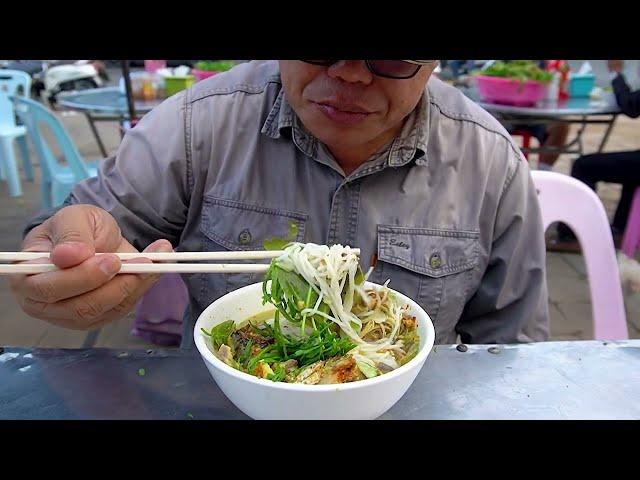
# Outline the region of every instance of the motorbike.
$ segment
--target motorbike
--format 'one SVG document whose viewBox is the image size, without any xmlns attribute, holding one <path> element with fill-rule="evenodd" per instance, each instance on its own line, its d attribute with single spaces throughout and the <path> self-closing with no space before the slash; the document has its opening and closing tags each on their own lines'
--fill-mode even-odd
<svg viewBox="0 0 640 480">
<path fill-rule="evenodd" d="M 52 108 L 56 107 L 58 94 L 65 91 L 80 90 L 102 87 L 109 79 L 103 63 L 98 61 L 84 60 L 12 60 L 0 62 L 0 68 L 18 70 L 28 73 L 32 77 L 31 97 L 38 99 L 44 98 Z"/>
</svg>

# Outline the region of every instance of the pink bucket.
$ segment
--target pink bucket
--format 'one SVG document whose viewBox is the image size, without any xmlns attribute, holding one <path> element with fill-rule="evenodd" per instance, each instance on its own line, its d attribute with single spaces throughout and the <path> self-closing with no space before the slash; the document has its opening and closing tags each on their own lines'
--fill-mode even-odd
<svg viewBox="0 0 640 480">
<path fill-rule="evenodd" d="M 167 67 L 166 60 L 144 60 L 144 63 L 145 71 L 149 73 L 155 73 L 157 70 L 162 69 Z"/>
<path fill-rule="evenodd" d="M 492 103 L 522 106 L 530 106 L 534 105 L 545 97 L 546 89 L 546 85 L 537 81 L 529 80 L 525 82 L 516 79 L 499 77 L 485 76 L 480 75 L 475 77 L 478 90 L 483 100 L 488 103 Z"/>
<path fill-rule="evenodd" d="M 211 71 L 207 71 L 199 70 L 195 68 L 191 70 L 191 74 L 195 77 L 196 81 L 200 81 L 215 75 L 221 72 Z"/>
</svg>

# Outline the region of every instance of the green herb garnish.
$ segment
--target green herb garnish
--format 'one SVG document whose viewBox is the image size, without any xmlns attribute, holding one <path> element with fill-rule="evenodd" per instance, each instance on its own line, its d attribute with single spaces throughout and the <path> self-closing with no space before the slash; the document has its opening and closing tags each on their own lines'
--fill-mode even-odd
<svg viewBox="0 0 640 480">
<path fill-rule="evenodd" d="M 219 349 L 222 344 L 230 345 L 228 341 L 229 337 L 233 332 L 235 325 L 234 320 L 229 320 L 219 324 L 212 328 L 210 332 L 207 332 L 206 329 L 202 328 L 202 331 L 205 335 L 210 337 L 213 345 L 216 350 Z"/>
</svg>

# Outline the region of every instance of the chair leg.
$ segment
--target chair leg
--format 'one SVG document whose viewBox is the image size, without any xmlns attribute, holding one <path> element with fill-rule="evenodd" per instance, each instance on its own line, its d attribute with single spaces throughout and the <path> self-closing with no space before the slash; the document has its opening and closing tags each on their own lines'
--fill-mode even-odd
<svg viewBox="0 0 640 480">
<path fill-rule="evenodd" d="M 40 202 L 41 210 L 46 210 L 52 208 L 52 185 L 51 181 L 47 181 L 44 179 L 42 179 L 40 187 Z"/>
<path fill-rule="evenodd" d="M 526 150 L 530 147 L 531 134 L 527 131 L 520 130 L 516 130 L 511 133 L 512 136 L 522 136 L 522 148 L 521 150 L 525 159 L 529 160 L 529 154 Z"/>
<path fill-rule="evenodd" d="M 27 181 L 34 181 L 34 177 L 33 168 L 30 157 L 28 149 L 26 135 L 17 138 L 18 147 L 19 147 L 25 173 L 25 177 Z"/>
<path fill-rule="evenodd" d="M 21 185 L 13 149 L 12 140 L 11 138 L 4 137 L 0 139 L 0 160 L 2 161 L 9 187 L 10 196 L 15 197 L 22 195 Z"/>
<path fill-rule="evenodd" d="M 576 218 L 574 223 L 569 225 L 575 233 L 582 248 L 587 274 L 591 298 L 594 332 L 594 340 L 625 340 L 629 338 L 620 277 L 612 234 L 608 228 L 600 228 L 594 229 L 591 221 L 584 218 Z M 594 218 L 601 217 L 597 221 L 603 225 L 608 225 L 608 219 L 601 204 L 599 208 L 594 208 L 590 215 Z"/>
<path fill-rule="evenodd" d="M 54 180 L 52 180 L 51 192 L 52 204 L 54 208 L 62 204 L 67 197 L 71 192 L 73 185 L 69 184 L 64 184 Z"/>
<path fill-rule="evenodd" d="M 83 343 L 82 348 L 88 349 L 90 348 L 94 348 L 98 337 L 102 329 L 98 329 L 88 332 L 88 333 Z"/>
<path fill-rule="evenodd" d="M 622 241 L 621 246 L 621 250 L 627 257 L 632 258 L 635 256 L 635 252 L 640 243 L 640 188 L 636 188 L 633 198 L 632 203 Z"/>
</svg>

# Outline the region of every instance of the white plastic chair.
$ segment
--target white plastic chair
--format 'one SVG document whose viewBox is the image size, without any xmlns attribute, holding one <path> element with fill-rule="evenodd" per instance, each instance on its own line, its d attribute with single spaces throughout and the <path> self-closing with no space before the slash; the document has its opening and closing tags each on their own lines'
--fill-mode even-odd
<svg viewBox="0 0 640 480">
<path fill-rule="evenodd" d="M 22 195 L 22 189 L 13 148 L 13 141 L 16 140 L 21 153 L 26 178 L 29 182 L 34 180 L 33 170 L 26 141 L 27 130 L 24 126 L 16 124 L 14 110 L 10 97 L 21 93 L 25 98 L 29 96 L 31 81 L 30 76 L 24 72 L 13 70 L 0 70 L 0 180 L 7 180 L 8 182 L 10 196 L 15 197 Z"/>
<path fill-rule="evenodd" d="M 85 162 L 62 123 L 53 113 L 38 102 L 25 98 L 13 97 L 14 107 L 15 112 L 27 128 L 31 140 L 34 146 L 42 170 L 41 189 L 41 208 L 46 209 L 62 204 L 76 184 L 87 178 L 97 176 L 97 162 Z M 60 163 L 54 154 L 51 146 L 57 143 L 65 162 L 65 164 Z M 47 126 L 51 133 L 54 141 L 50 142 L 42 132 L 42 125 Z"/>
<path fill-rule="evenodd" d="M 609 223 L 604 207 L 595 192 L 582 182 L 570 176 L 546 171 L 532 171 L 531 174 L 537 191 L 545 230 L 554 222 L 563 222 L 573 230 L 581 246 L 585 261 L 591 297 L 593 314 L 594 337 L 598 340 L 621 340 L 628 339 L 628 334 L 624 304 L 617 260 Z"/>
</svg>

